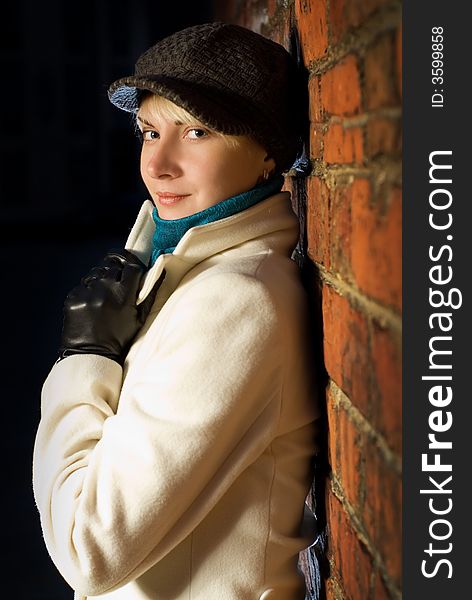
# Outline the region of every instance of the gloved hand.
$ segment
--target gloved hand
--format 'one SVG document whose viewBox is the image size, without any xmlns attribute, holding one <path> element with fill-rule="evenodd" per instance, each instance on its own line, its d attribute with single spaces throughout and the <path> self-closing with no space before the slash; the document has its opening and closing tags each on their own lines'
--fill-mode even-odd
<svg viewBox="0 0 472 600">
<path fill-rule="evenodd" d="M 141 280 L 146 269 L 145 265 L 131 252 L 123 250 L 109 250 L 100 266 L 93 268 L 67 296 L 64 305 L 64 317 L 59 360 L 73 354 L 84 353 L 101 355 L 112 359 L 122 365 L 132 341 L 148 316 L 164 274 L 144 301 L 137 307 L 136 302 Z"/>
</svg>

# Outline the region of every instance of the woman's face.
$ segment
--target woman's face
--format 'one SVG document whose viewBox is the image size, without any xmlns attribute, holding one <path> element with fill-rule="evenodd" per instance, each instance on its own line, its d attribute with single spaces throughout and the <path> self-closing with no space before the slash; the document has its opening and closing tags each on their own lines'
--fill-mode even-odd
<svg viewBox="0 0 472 600">
<path fill-rule="evenodd" d="M 259 144 L 247 136 L 239 136 L 239 143 L 235 148 L 221 135 L 200 124 L 197 119 L 190 125 L 173 120 L 168 120 L 156 114 L 149 99 L 145 98 L 141 103 L 138 115 L 138 124 L 143 134 L 143 142 L 141 154 L 141 175 L 161 218 L 166 219 L 177 219 L 188 216 L 203 210 L 225 199 L 248 190 L 255 186 L 265 169 L 271 171 L 275 166 L 273 159 L 266 159 L 267 153 Z"/>
</svg>

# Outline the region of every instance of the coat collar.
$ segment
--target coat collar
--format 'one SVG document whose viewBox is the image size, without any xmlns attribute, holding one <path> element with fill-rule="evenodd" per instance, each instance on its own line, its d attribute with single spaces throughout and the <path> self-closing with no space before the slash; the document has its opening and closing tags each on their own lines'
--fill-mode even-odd
<svg viewBox="0 0 472 600">
<path fill-rule="evenodd" d="M 238 252 L 238 246 L 244 243 L 251 243 L 255 252 L 271 249 L 280 254 L 290 256 L 298 238 L 298 221 L 291 207 L 289 192 L 280 192 L 235 215 L 189 229 L 180 240 L 172 254 L 161 255 L 145 276 L 138 298 L 138 304 L 144 300 L 162 273 L 166 268 L 166 279 L 170 278 L 170 286 L 174 289 L 189 270 L 204 260 L 221 253 L 231 251 Z M 152 238 L 155 227 L 152 217 L 153 203 L 147 199 L 143 204 L 126 243 L 126 248 L 138 256 L 146 265 L 149 261 L 152 247 Z M 245 254 L 249 250 L 245 244 Z"/>
</svg>

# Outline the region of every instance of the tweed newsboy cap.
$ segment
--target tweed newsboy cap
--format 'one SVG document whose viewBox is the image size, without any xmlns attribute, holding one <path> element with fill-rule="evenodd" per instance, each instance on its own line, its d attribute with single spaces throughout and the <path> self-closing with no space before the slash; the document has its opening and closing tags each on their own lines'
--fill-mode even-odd
<svg viewBox="0 0 472 600">
<path fill-rule="evenodd" d="M 224 134 L 252 135 L 276 162 L 276 171 L 281 172 L 289 170 L 301 149 L 301 110 L 297 103 L 301 93 L 296 62 L 282 45 L 241 26 L 219 22 L 212 22 L 183 29 L 161 40 L 141 55 L 137 61 L 134 75 L 119 79 L 110 86 L 108 92 L 110 101 L 122 110 L 136 113 L 144 90 L 160 95 L 186 110 L 207 126 Z"/>
</svg>

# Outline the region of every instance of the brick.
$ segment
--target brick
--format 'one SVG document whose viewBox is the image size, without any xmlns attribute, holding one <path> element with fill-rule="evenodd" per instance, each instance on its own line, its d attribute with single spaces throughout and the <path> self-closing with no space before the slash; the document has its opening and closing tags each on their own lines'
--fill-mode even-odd
<svg viewBox="0 0 472 600">
<path fill-rule="evenodd" d="M 327 53 L 328 43 L 326 0 L 295 0 L 295 13 L 298 24 L 300 39 L 303 50 L 304 63 L 307 65 L 313 60 L 322 57 Z"/>
<path fill-rule="evenodd" d="M 339 428 L 338 424 L 339 420 L 339 407 L 335 406 L 330 389 L 328 387 L 326 397 L 326 410 L 328 430 L 327 446 L 329 463 L 332 470 L 339 479 L 341 475 L 339 465 L 340 461 L 339 454 L 340 450 L 339 437 Z"/>
<path fill-rule="evenodd" d="M 330 5 L 331 29 L 331 44 L 335 44 L 339 42 L 344 35 L 348 31 L 357 27 L 363 23 L 377 9 L 389 0 L 331 0 Z"/>
<path fill-rule="evenodd" d="M 353 404 L 365 415 L 369 416 L 371 364 L 369 353 L 369 342 L 368 325 L 365 317 L 360 313 L 352 308 L 347 299 L 341 296 L 329 286 L 323 286 L 322 291 L 322 309 L 324 333 L 324 361 L 328 374 L 350 399 Z"/>
<path fill-rule="evenodd" d="M 262 29 L 266 24 L 268 20 L 267 9 L 267 0 L 250 0 L 243 4 L 241 16 L 238 20 L 238 23 L 257 32 L 262 33 Z"/>
<path fill-rule="evenodd" d="M 342 124 L 338 123 L 332 123 L 329 127 L 324 139 L 324 160 L 328 163 L 362 163 L 363 150 L 362 129 L 358 127 L 344 128 Z"/>
<path fill-rule="evenodd" d="M 338 444 L 339 448 L 339 465 L 341 484 L 343 488 L 347 499 L 352 505 L 357 506 L 359 493 L 362 493 L 361 484 L 362 462 L 361 458 L 363 449 L 364 438 L 350 418 L 344 408 L 340 407 L 339 412 L 338 430 L 339 434 Z"/>
<path fill-rule="evenodd" d="M 277 9 L 277 0 L 267 0 L 267 11 L 268 17 L 269 19 L 273 17 Z"/>
<path fill-rule="evenodd" d="M 280 44 L 284 45 L 287 49 L 289 47 L 290 33 L 291 29 L 291 25 L 290 6 L 286 6 L 284 17 L 280 19 L 280 24 L 278 28 L 278 32 L 279 36 L 278 40 Z"/>
<path fill-rule="evenodd" d="M 396 61 L 396 74 L 397 86 L 398 92 L 400 97 L 402 97 L 402 28 L 401 23 L 397 30 L 396 35 L 395 57 Z"/>
<path fill-rule="evenodd" d="M 308 85 L 309 99 L 309 117 L 311 123 L 320 123 L 324 121 L 325 115 L 324 109 L 321 100 L 320 81 L 320 77 L 316 76 L 312 76 L 309 81 Z"/>
<path fill-rule="evenodd" d="M 390 207 L 386 215 L 380 215 L 380 206 L 376 209 L 370 206 L 370 185 L 367 179 L 357 179 L 346 184 L 340 183 L 329 189 L 322 180 L 312 177 L 308 184 L 307 230 L 309 255 L 314 261 L 322 264 L 333 273 L 340 275 L 348 282 L 356 282 L 358 287 L 372 297 L 396 306 L 401 302 L 401 202 L 398 189 L 391 192 Z"/>
<path fill-rule="evenodd" d="M 329 254 L 329 242 L 330 238 L 329 231 L 329 191 L 324 182 L 317 177 L 312 176 L 307 179 L 307 243 L 308 245 L 307 252 L 312 260 L 328 269 L 330 267 Z"/>
<path fill-rule="evenodd" d="M 350 281 L 352 279 L 351 266 L 351 203 L 352 185 L 338 184 L 335 188 L 330 190 L 329 203 L 329 240 L 330 270 Z"/>
<path fill-rule="evenodd" d="M 339 582 L 339 575 L 334 571 L 326 582 L 326 595 L 325 600 L 345 600 L 346 597 Z"/>
<path fill-rule="evenodd" d="M 315 160 L 319 160 L 323 158 L 324 137 L 326 129 L 326 125 L 321 123 L 310 123 L 310 157 Z"/>
<path fill-rule="evenodd" d="M 348 600 L 365 600 L 368 596 L 370 577 L 372 570 L 372 560 L 365 547 L 360 541 L 352 527 L 342 505 L 332 492 L 328 489 L 327 508 L 327 517 L 329 534 L 328 549 L 328 554 L 339 573 Z"/>
<path fill-rule="evenodd" d="M 356 426 L 352 421 L 343 406 L 335 405 L 332 393 L 328 389 L 327 400 L 328 434 L 328 447 L 330 464 L 333 471 L 339 479 L 347 500 L 355 507 L 358 503 L 358 498 L 361 486 L 361 479 L 362 463 L 361 459 L 364 440 L 362 433 L 357 430 Z"/>
<path fill-rule="evenodd" d="M 395 88 L 394 73 L 394 59 L 393 55 L 394 47 L 394 43 L 391 32 L 384 35 L 367 49 L 365 57 L 364 69 L 365 75 L 365 93 L 366 109 L 371 110 L 387 107 L 397 106 L 399 103 L 399 98 Z"/>
<path fill-rule="evenodd" d="M 329 113 L 335 115 L 352 115 L 359 112 L 361 105 L 361 99 L 360 84 L 357 60 L 354 55 L 349 55 L 331 69 L 321 76 L 321 97 L 323 108 Z"/>
<path fill-rule="evenodd" d="M 365 476 L 366 494 L 363 520 L 370 539 L 380 554 L 388 574 L 398 587 L 401 587 L 402 536 L 402 523 L 401 504 L 402 500 L 401 477 L 385 461 L 382 454 L 372 441 L 368 441 L 366 446 L 365 459 Z"/>
<path fill-rule="evenodd" d="M 349 22 L 354 26 L 358 26 L 364 22 L 378 9 L 383 5 L 388 4 L 390 0 L 349 0 L 345 3 L 346 7 L 346 15 Z"/>
<path fill-rule="evenodd" d="M 402 434 L 402 376 L 401 345 L 400 340 L 395 338 L 391 332 L 374 323 L 372 338 L 372 347 L 373 369 L 376 382 L 375 385 L 379 393 L 377 402 L 373 403 L 372 410 L 372 423 L 385 438 L 390 448 L 399 455 L 401 454 Z"/>
<path fill-rule="evenodd" d="M 371 192 L 369 182 L 361 179 L 354 182 L 352 193 L 352 239 L 351 243 L 352 255 L 352 268 L 358 287 L 371 297 L 392 307 L 400 310 L 402 297 L 401 256 L 401 190 L 395 187 L 391 192 L 385 214 L 381 214 L 381 208 L 370 200 Z"/>
<path fill-rule="evenodd" d="M 377 571 L 375 575 L 374 586 L 373 600 L 391 600 L 391 596 L 388 591 L 383 581 L 379 572 Z"/>
<path fill-rule="evenodd" d="M 345 0 L 330 0 L 330 42 L 332 45 L 337 44 L 348 28 L 344 14 L 345 10 Z"/>
<path fill-rule="evenodd" d="M 366 154 L 367 158 L 374 158 L 380 155 L 387 155 L 395 157 L 400 157 L 401 149 L 401 126 L 399 120 L 379 117 L 374 117 L 369 120 L 366 126 Z"/>
</svg>

